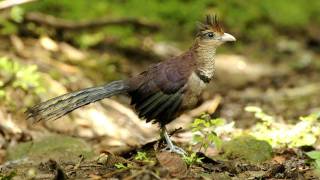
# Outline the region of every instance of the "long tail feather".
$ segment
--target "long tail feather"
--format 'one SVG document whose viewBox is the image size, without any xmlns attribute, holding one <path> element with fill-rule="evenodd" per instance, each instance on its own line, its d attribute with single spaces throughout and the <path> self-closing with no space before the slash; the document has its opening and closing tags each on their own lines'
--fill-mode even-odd
<svg viewBox="0 0 320 180">
<path fill-rule="evenodd" d="M 27 110 L 27 118 L 36 122 L 43 120 L 54 120 L 59 118 L 65 115 L 74 110 L 86 105 L 100 100 L 106 98 L 119 94 L 127 92 L 129 88 L 127 84 L 121 80 L 119 81 L 115 81 L 105 85 L 96 87 L 89 88 L 73 92 L 60 96 L 39 104 Z"/>
</svg>

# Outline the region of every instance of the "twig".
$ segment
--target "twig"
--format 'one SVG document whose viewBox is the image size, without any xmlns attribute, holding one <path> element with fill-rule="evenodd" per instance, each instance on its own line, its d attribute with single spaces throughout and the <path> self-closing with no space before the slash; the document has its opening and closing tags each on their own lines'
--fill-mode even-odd
<svg viewBox="0 0 320 180">
<path fill-rule="evenodd" d="M 59 18 L 49 15 L 41 13 L 35 12 L 30 12 L 25 15 L 24 20 L 27 22 L 31 22 L 59 29 L 68 30 L 74 30 L 87 29 L 101 27 L 105 26 L 124 25 L 131 25 L 135 27 L 136 28 L 146 28 L 155 31 L 160 29 L 159 25 L 155 24 L 148 23 L 144 21 L 136 19 L 131 18 L 115 19 L 105 19 L 107 18 L 102 19 L 86 21 L 80 21 L 78 22 Z"/>
<path fill-rule="evenodd" d="M 29 3 L 37 0 L 5 0 L 1 2 L 0 3 L 0 10 L 6 9 L 14 6 L 21 5 L 27 3 Z"/>
<path fill-rule="evenodd" d="M 84 156 L 82 155 L 80 155 L 80 159 L 78 163 L 74 166 L 74 170 L 77 170 L 79 168 L 81 164 L 84 160 Z"/>
<path fill-rule="evenodd" d="M 169 136 L 172 136 L 176 133 L 178 133 L 184 129 L 182 127 L 178 127 L 180 128 L 177 128 L 169 132 Z"/>
</svg>

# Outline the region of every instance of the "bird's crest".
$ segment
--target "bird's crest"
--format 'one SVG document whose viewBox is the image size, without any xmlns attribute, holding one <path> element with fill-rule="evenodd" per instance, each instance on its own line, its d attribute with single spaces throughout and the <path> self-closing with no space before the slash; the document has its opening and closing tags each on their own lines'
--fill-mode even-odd
<svg viewBox="0 0 320 180">
<path fill-rule="evenodd" d="M 215 32 L 222 33 L 220 34 L 224 33 L 224 32 L 216 15 L 207 15 L 206 17 L 206 21 L 204 23 L 200 23 L 199 26 L 199 31 L 201 32 L 211 30 Z"/>
</svg>

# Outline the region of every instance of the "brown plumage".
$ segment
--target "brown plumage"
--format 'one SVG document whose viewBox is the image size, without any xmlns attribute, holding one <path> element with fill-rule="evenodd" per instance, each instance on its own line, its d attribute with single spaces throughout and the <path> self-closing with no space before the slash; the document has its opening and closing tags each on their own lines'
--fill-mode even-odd
<svg viewBox="0 0 320 180">
<path fill-rule="evenodd" d="M 207 14 L 205 23 L 201 23 L 199 24 L 199 28 L 200 32 L 202 31 L 211 30 L 217 32 L 221 34 L 225 33 L 224 32 L 220 23 L 218 20 L 217 16 L 216 15 L 212 16 L 213 15 L 208 15 Z"/>
<path fill-rule="evenodd" d="M 182 150 L 174 146 L 167 135 L 165 129 L 165 125 L 169 123 L 173 120 L 185 110 L 192 108 L 196 105 L 201 93 L 213 77 L 214 69 L 214 59 L 217 47 L 227 41 L 235 41 L 234 37 L 224 32 L 218 21 L 216 16 L 207 16 L 206 21 L 201 26 L 192 47 L 187 51 L 179 56 L 167 60 L 151 66 L 145 71 L 135 77 L 125 80 L 115 81 L 102 86 L 90 88 L 69 93 L 39 104 L 31 108 L 27 111 L 28 115 L 28 119 L 32 119 L 35 121 L 57 119 L 74 110 L 87 104 L 95 102 L 114 95 L 127 93 L 131 98 L 131 103 L 137 112 L 140 118 L 144 119 L 148 122 L 160 123 L 159 124 L 167 141 L 169 150 L 175 152 L 183 154 Z"/>
</svg>

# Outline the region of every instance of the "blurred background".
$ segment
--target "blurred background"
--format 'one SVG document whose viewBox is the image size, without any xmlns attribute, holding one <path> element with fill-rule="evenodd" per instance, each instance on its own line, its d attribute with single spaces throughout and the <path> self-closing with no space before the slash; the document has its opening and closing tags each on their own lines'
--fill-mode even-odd
<svg viewBox="0 0 320 180">
<path fill-rule="evenodd" d="M 3 0 L 0 5 L 0 164 L 26 156 L 20 148 L 7 152 L 13 147 L 50 134 L 60 134 L 59 138 L 66 136 L 80 137 L 93 146 L 93 152 L 108 148 L 114 151 L 120 151 L 125 146 L 131 147 L 159 137 L 157 127 L 139 120 L 129 105 L 129 99 L 124 96 L 107 99 L 80 109 L 62 119 L 52 122 L 44 122 L 33 125 L 26 122 L 24 112 L 26 108 L 53 97 L 72 91 L 136 75 L 151 64 L 179 54 L 191 47 L 197 30 L 197 23 L 204 20 L 206 14 L 217 14 L 225 30 L 237 38 L 237 42 L 226 44 L 218 50 L 216 61 L 216 75 L 210 86 L 203 95 L 201 106 L 185 114 L 171 125 L 170 129 L 183 127 L 184 133 L 174 140 L 181 142 L 188 142 L 192 136 L 190 132 L 190 124 L 194 118 L 206 112 L 213 118 L 224 118 L 227 127 L 220 133 L 228 138 L 245 131 L 258 138 L 266 140 L 274 147 L 285 145 L 291 147 L 306 145 L 318 147 L 319 132 L 312 128 L 320 128 L 319 121 L 313 121 L 306 127 L 301 125 L 301 116 L 305 117 L 320 112 L 320 1 L 287 0 L 271 1 L 249 0 L 245 1 L 231 0 L 220 1 L 210 0 L 150 0 L 27 0 L 23 1 Z M 281 143 L 272 141 L 286 130 L 299 129 L 291 133 L 301 133 L 295 142 L 289 137 L 281 137 Z M 262 110 L 264 117 L 272 117 L 271 125 L 262 129 L 257 128 L 257 123 L 266 122 L 266 118 L 260 117 Z"/>
</svg>

